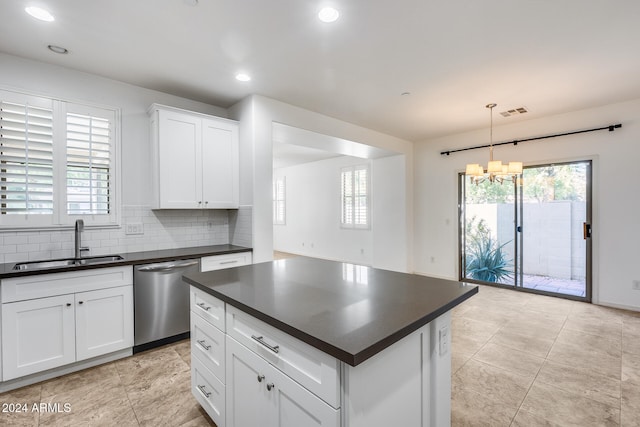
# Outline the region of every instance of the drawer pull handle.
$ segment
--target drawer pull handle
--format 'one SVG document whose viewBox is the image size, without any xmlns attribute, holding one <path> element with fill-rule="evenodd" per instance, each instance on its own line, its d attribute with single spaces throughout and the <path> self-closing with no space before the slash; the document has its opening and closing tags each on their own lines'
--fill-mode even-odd
<svg viewBox="0 0 640 427">
<path fill-rule="evenodd" d="M 265 378 L 265 376 L 263 375 L 258 375 L 257 378 L 258 382 L 262 382 Z"/>
<path fill-rule="evenodd" d="M 204 385 L 199 385 L 197 386 L 205 397 L 208 398 L 211 396 L 211 392 L 207 392 Z"/>
<path fill-rule="evenodd" d="M 252 335 L 251 338 L 275 353 L 279 353 L 279 346 L 277 345 L 273 346 L 265 342 L 262 336 L 258 336 Z"/>
<path fill-rule="evenodd" d="M 197 340 L 197 343 L 203 348 L 208 351 L 211 347 L 211 345 L 207 345 L 205 344 L 205 340 Z"/>
<path fill-rule="evenodd" d="M 268 383 L 267 386 L 266 385 L 268 391 L 270 391 L 276 386 L 272 383 Z"/>
<path fill-rule="evenodd" d="M 239 261 L 237 260 L 232 260 L 228 261 L 220 262 L 221 265 L 226 264 L 231 264 L 236 263 Z"/>
<path fill-rule="evenodd" d="M 208 311 L 211 309 L 211 306 L 205 306 L 205 303 L 203 302 L 199 302 L 201 303 L 197 303 L 197 307 L 198 306 L 203 309 L 203 310 Z"/>
</svg>

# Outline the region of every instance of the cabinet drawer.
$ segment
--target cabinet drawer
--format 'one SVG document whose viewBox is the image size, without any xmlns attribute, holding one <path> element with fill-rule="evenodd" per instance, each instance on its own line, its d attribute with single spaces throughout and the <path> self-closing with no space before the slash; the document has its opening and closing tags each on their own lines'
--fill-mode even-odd
<svg viewBox="0 0 640 427">
<path fill-rule="evenodd" d="M 225 337 L 224 333 L 197 315 L 191 312 L 191 352 L 192 356 L 198 357 L 221 382 L 224 383 L 225 375 L 225 369 L 224 365 L 225 355 Z"/>
<path fill-rule="evenodd" d="M 224 332 L 225 330 L 225 307 L 224 302 L 215 297 L 204 292 L 192 286 L 190 293 L 190 303 L 191 311 L 219 329 Z"/>
<path fill-rule="evenodd" d="M 227 334 L 240 342 L 329 404 L 335 408 L 339 408 L 339 363 L 336 359 L 317 349 L 229 305 L 228 304 L 226 314 Z"/>
<path fill-rule="evenodd" d="M 196 357 L 191 359 L 191 387 L 192 393 L 196 399 L 215 423 L 220 426 L 225 426 L 225 387 L 207 367 Z"/>
<path fill-rule="evenodd" d="M 43 274 L 3 279 L 0 287 L 2 303 L 33 299 L 66 294 L 123 286 L 133 284 L 133 271 L 131 266 L 122 266 L 67 272 Z"/>
<path fill-rule="evenodd" d="M 252 262 L 252 252 L 240 252 L 238 253 L 227 254 L 204 257 L 201 260 L 201 271 L 203 272 L 216 270 L 234 267 L 251 264 Z"/>
</svg>

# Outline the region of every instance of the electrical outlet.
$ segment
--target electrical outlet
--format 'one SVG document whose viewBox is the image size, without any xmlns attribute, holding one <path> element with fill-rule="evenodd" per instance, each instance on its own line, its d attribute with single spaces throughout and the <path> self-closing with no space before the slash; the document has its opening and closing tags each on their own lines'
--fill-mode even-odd
<svg viewBox="0 0 640 427">
<path fill-rule="evenodd" d="M 640 280 L 633 280 L 632 283 L 632 289 L 636 290 L 640 290 Z"/>
<path fill-rule="evenodd" d="M 144 234 L 144 232 L 143 223 L 127 223 L 125 227 L 125 234 L 128 235 L 140 235 Z"/>
<path fill-rule="evenodd" d="M 438 330 L 439 335 L 438 339 L 439 345 L 439 355 L 442 356 L 446 355 L 448 352 L 450 339 L 449 338 L 449 330 L 448 326 L 443 326 Z"/>
</svg>

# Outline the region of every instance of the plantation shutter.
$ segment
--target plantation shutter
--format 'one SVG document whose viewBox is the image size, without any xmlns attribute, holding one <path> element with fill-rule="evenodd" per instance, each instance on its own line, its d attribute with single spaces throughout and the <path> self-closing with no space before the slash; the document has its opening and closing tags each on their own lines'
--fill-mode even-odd
<svg viewBox="0 0 640 427">
<path fill-rule="evenodd" d="M 113 122 L 111 118 L 84 113 L 68 112 L 66 118 L 67 131 L 66 140 L 66 171 L 67 215 L 109 215 L 112 209 L 113 139 Z"/>
<path fill-rule="evenodd" d="M 342 225 L 349 226 L 353 224 L 353 171 L 351 168 L 343 169 L 341 174 L 342 210 Z"/>
<path fill-rule="evenodd" d="M 0 215 L 23 214 L 53 214 L 53 111 L 51 101 L 33 97 L 25 97 L 27 102 L 15 102 L 6 100 L 6 94 L 0 101 Z"/>
<path fill-rule="evenodd" d="M 370 190 L 369 165 L 360 165 L 343 168 L 341 174 L 341 203 L 342 207 L 341 222 L 342 226 L 346 228 L 369 228 L 369 202 Z"/>
<path fill-rule="evenodd" d="M 285 211 L 285 178 L 281 177 L 276 179 L 274 183 L 274 223 L 282 225 L 286 223 Z"/>
<path fill-rule="evenodd" d="M 353 224 L 357 226 L 368 226 L 368 170 L 366 166 L 354 168 L 354 206 L 353 210 L 354 214 Z"/>
</svg>

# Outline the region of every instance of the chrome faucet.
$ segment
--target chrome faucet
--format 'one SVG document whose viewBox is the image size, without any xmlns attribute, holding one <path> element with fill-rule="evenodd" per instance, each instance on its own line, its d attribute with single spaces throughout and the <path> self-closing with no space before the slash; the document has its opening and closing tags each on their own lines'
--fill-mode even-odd
<svg viewBox="0 0 640 427">
<path fill-rule="evenodd" d="M 89 247 L 81 247 L 81 234 L 84 228 L 84 223 L 82 219 L 78 219 L 75 223 L 75 258 L 80 259 L 83 251 L 89 251 Z"/>
</svg>

